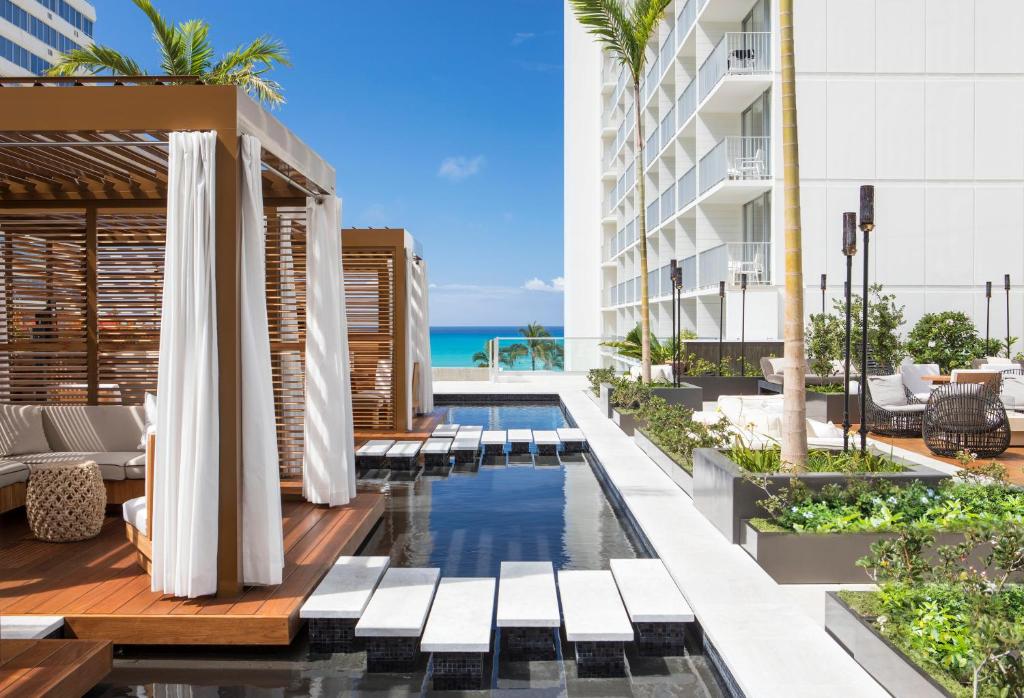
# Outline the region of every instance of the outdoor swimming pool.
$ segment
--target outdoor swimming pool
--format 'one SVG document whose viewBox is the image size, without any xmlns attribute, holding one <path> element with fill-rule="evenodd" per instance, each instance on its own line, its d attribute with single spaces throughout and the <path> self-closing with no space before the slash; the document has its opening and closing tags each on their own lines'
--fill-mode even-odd
<svg viewBox="0 0 1024 698">
<path fill-rule="evenodd" d="M 458 466 L 445 477 L 420 477 L 407 482 L 361 480 L 360 488 L 387 492 L 387 511 L 359 554 L 391 556 L 392 566 L 439 566 L 443 576 L 497 576 L 501 560 L 551 560 L 556 569 L 607 569 L 610 558 L 648 557 L 647 546 L 602 487 L 602 466 L 589 455 L 548 459 L 528 458 L 520 462 Z M 532 696 L 664 696 L 715 698 L 725 695 L 707 657 L 699 653 L 680 657 L 642 657 L 627 649 L 628 673 L 624 678 L 577 678 L 573 654 L 562 636 L 558 657 L 551 661 L 512 661 L 501 654 L 497 644 L 489 666 L 490 690 L 433 693 L 426 659 L 417 671 L 404 674 L 367 674 L 364 653 L 323 655 L 310 651 L 303 631 L 289 648 L 239 650 L 130 650 L 110 678 L 93 696 L 184 697 L 211 696 L 474 695 L 496 695 L 509 691 Z M 500 429 L 523 428 L 546 430 L 572 425 L 557 403 L 458 405 L 449 407 L 446 422 Z"/>
</svg>

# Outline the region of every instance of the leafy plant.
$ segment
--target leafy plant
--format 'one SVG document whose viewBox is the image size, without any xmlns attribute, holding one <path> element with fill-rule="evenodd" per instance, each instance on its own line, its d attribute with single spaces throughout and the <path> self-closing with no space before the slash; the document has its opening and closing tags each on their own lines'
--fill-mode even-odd
<svg viewBox="0 0 1024 698">
<path fill-rule="evenodd" d="M 242 87 L 247 93 L 265 103 L 276 105 L 284 103 L 281 85 L 265 76 L 278 65 L 289 66 L 286 49 L 280 41 L 262 36 L 225 54 L 221 59 L 214 61 L 214 50 L 209 38 L 210 25 L 203 20 L 192 19 L 175 24 L 162 16 L 149 0 L 133 0 L 134 4 L 144 13 L 150 22 L 160 55 L 159 73 L 171 76 L 194 76 L 209 84 L 236 85 Z M 60 56 L 47 74 L 55 76 L 69 77 L 83 72 L 97 74 L 106 71 L 114 75 L 129 76 L 147 75 L 147 71 L 135 60 L 108 46 L 94 44 L 85 47 L 74 49 Z"/>
<path fill-rule="evenodd" d="M 805 468 L 807 472 L 855 473 L 898 472 L 904 470 L 902 466 L 886 456 L 871 452 L 862 453 L 855 450 L 846 452 L 817 449 L 808 451 Z M 741 440 L 737 440 L 725 453 L 745 472 L 767 474 L 787 472 L 791 469 L 782 462 L 781 451 L 778 446 L 763 448 L 751 448 Z"/>
<path fill-rule="evenodd" d="M 639 414 L 645 425 L 641 430 L 687 472 L 692 472 L 692 453 L 695 448 L 717 448 L 726 445 L 730 437 L 729 424 L 725 418 L 708 424 L 693 419 L 693 411 L 684 406 L 669 404 L 662 398 L 654 396 L 645 403 Z"/>
<path fill-rule="evenodd" d="M 616 350 L 618 354 L 625 357 L 639 360 L 642 356 L 642 331 L 641 326 L 637 325 L 620 341 L 611 341 L 602 343 L 602 345 Z M 649 336 L 651 362 L 656 365 L 672 363 L 674 354 L 674 348 L 671 338 L 663 344 L 653 333 Z M 678 338 L 680 355 L 685 354 L 685 341 L 696 338 L 696 334 L 688 330 L 681 331 Z"/>
<path fill-rule="evenodd" d="M 819 313 L 811 315 L 805 332 L 805 337 L 809 367 L 814 374 L 823 377 L 835 374 L 832 362 L 841 359 L 844 355 L 845 327 L 843 321 L 838 317 L 832 314 Z"/>
<path fill-rule="evenodd" d="M 612 395 L 610 401 L 613 406 L 625 410 L 639 410 L 654 396 L 650 385 L 637 380 L 633 380 L 628 376 L 622 376 L 614 381 Z"/>
<path fill-rule="evenodd" d="M 882 284 L 874 284 L 869 287 L 868 330 L 867 336 L 868 340 L 869 357 L 882 364 L 892 367 L 898 366 L 905 355 L 905 349 L 900 336 L 900 329 L 905 323 L 904 312 L 905 306 L 895 304 L 895 294 L 884 294 Z M 862 297 L 854 293 L 851 298 L 852 327 L 851 332 L 851 351 L 858 367 L 861 362 L 862 313 Z M 845 299 L 835 299 L 834 307 L 839 317 L 845 317 Z"/>
<path fill-rule="evenodd" d="M 933 363 L 938 365 L 942 373 L 949 373 L 952 369 L 970 367 L 972 359 L 980 355 L 984 356 L 984 341 L 979 338 L 974 323 L 965 313 L 958 311 L 945 311 L 924 314 L 909 333 L 906 348 L 916 363 Z"/>
<path fill-rule="evenodd" d="M 592 393 L 596 396 L 600 396 L 600 388 L 602 383 L 611 383 L 615 377 L 615 371 L 614 367 L 609 367 L 605 368 L 600 368 L 590 369 L 587 373 L 587 379 Z"/>
</svg>

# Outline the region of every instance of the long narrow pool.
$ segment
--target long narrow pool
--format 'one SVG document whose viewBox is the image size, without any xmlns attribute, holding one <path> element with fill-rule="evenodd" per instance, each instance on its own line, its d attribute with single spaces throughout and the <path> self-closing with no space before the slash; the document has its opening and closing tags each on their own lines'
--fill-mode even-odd
<svg viewBox="0 0 1024 698">
<path fill-rule="evenodd" d="M 393 566 L 438 566 L 443 576 L 497 576 L 502 560 L 551 560 L 556 569 L 607 569 L 610 559 L 649 556 L 647 545 L 604 490 L 601 466 L 588 455 L 542 457 L 534 455 L 485 460 L 411 478 L 360 479 L 360 488 L 387 493 L 385 516 L 359 552 L 363 555 L 389 555 Z M 405 674 L 367 674 L 364 653 L 320 655 L 309 650 L 304 631 L 289 648 L 265 650 L 129 650 L 118 663 L 110 683 L 96 691 L 93 696 L 248 696 L 433 695 L 427 661 L 418 671 Z M 724 695 L 709 661 L 702 654 L 652 659 L 627 651 L 628 673 L 625 678 L 577 678 L 574 659 L 563 638 L 557 659 L 550 661 L 512 661 L 502 656 L 497 642 L 490 666 L 490 689 L 482 691 L 437 693 L 441 695 L 494 695 L 507 692 L 533 696 L 672 696 L 714 698 Z M 551 430 L 572 424 L 558 403 L 461 405 L 448 407 L 445 422 L 494 429 Z"/>
</svg>

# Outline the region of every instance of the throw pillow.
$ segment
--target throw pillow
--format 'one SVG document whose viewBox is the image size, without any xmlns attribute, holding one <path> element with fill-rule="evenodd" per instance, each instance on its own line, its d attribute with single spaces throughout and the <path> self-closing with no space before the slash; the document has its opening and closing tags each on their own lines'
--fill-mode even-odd
<svg viewBox="0 0 1024 698">
<path fill-rule="evenodd" d="M 868 377 L 868 386 L 872 400 L 881 407 L 900 406 L 908 404 L 901 374 Z"/>
<path fill-rule="evenodd" d="M 139 446 L 139 450 L 145 451 L 147 447 L 147 434 L 156 427 L 157 417 L 157 408 L 156 395 L 151 393 L 146 393 L 144 400 L 144 407 L 145 425 Z"/>
<path fill-rule="evenodd" d="M 1 404 L 0 409 L 0 456 L 14 456 L 22 454 L 50 452 L 50 447 L 43 427 L 42 416 L 42 408 L 34 405 L 21 405 Z"/>
<path fill-rule="evenodd" d="M 1024 375 L 1009 374 L 1002 377 L 1002 387 L 1001 394 L 1003 398 L 1012 401 L 1012 405 L 1016 408 L 1024 407 Z"/>
</svg>

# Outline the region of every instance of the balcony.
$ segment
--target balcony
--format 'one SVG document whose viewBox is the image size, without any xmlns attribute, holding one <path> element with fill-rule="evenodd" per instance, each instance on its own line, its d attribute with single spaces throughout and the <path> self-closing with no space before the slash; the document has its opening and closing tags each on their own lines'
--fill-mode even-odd
<svg viewBox="0 0 1024 698">
<path fill-rule="evenodd" d="M 697 256 L 698 288 L 715 288 L 723 280 L 730 286 L 740 286 L 744 274 L 747 278 L 748 285 L 771 285 L 771 266 L 770 262 L 771 242 L 757 243 L 724 243 L 701 252 Z"/>
<path fill-rule="evenodd" d="M 684 41 L 695 23 L 697 11 L 697 6 L 698 0 L 687 0 L 684 2 L 680 2 L 680 6 L 676 23 L 676 42 L 677 46 Z"/>
<path fill-rule="evenodd" d="M 698 73 L 700 100 L 703 104 L 702 108 L 714 112 L 739 112 L 770 86 L 772 81 L 771 32 L 728 32 L 721 39 L 701 66 Z"/>
<path fill-rule="evenodd" d="M 677 210 L 681 210 L 687 207 L 696 199 L 697 191 L 697 171 L 696 167 L 692 167 L 678 180 L 677 189 L 677 195 L 678 199 Z"/>
<path fill-rule="evenodd" d="M 697 99 L 697 80 L 693 79 L 683 91 L 678 99 L 675 107 L 678 127 L 682 128 L 693 115 L 696 111 Z"/>
<path fill-rule="evenodd" d="M 700 160 L 699 173 L 699 190 L 702 195 L 708 194 L 707 203 L 745 203 L 759 194 L 769 190 L 772 184 L 772 175 L 770 154 L 771 142 L 770 137 L 744 137 L 733 136 L 725 138 Z"/>
</svg>

